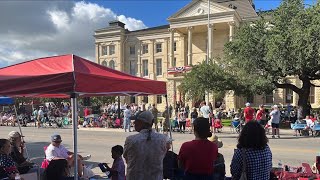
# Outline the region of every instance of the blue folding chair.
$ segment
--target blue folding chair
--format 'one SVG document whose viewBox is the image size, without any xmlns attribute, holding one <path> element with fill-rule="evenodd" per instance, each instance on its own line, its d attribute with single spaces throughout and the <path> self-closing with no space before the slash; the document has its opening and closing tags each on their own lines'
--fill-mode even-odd
<svg viewBox="0 0 320 180">
<path fill-rule="evenodd" d="M 241 121 L 239 120 L 232 120 L 231 122 L 231 126 L 230 126 L 232 134 L 233 133 L 240 133 L 241 129 Z"/>
</svg>

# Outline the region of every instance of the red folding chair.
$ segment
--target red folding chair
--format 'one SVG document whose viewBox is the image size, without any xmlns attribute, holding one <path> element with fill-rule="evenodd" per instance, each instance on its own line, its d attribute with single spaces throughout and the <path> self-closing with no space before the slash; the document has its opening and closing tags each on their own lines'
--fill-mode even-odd
<svg viewBox="0 0 320 180">
<path fill-rule="evenodd" d="M 44 158 L 44 159 L 41 164 L 41 168 L 46 169 L 47 168 L 49 164 L 49 160 L 46 159 L 46 154 Z M 46 151 L 48 146 L 44 146 L 43 148 L 45 153 L 45 151 Z"/>
</svg>

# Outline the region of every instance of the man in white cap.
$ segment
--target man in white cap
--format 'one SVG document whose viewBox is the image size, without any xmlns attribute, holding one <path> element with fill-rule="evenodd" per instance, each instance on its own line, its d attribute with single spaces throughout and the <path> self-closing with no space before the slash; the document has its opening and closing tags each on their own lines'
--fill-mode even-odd
<svg viewBox="0 0 320 180">
<path fill-rule="evenodd" d="M 59 159 L 66 159 L 68 162 L 69 166 L 74 166 L 74 153 L 69 151 L 62 145 L 61 144 L 62 140 L 60 135 L 58 134 L 53 134 L 51 137 L 51 143 L 47 148 L 45 152 L 46 156 L 46 159 L 50 161 L 52 160 Z M 84 158 L 80 155 L 79 154 L 77 159 L 78 161 L 78 176 L 81 177 L 83 171 L 82 160 L 90 159 L 91 155 L 89 155 Z"/>
<path fill-rule="evenodd" d="M 134 124 L 135 130 L 140 133 L 127 137 L 124 146 L 124 153 L 123 155 L 126 161 L 127 165 L 127 172 L 126 179 L 129 180 L 163 180 L 163 160 L 167 151 L 166 146 L 167 138 L 165 135 L 157 133 L 152 129 L 152 125 L 154 121 L 154 117 L 150 111 L 144 111 L 137 116 Z"/>
<path fill-rule="evenodd" d="M 271 108 L 273 109 L 270 114 L 271 119 L 272 133 L 272 138 L 275 138 L 275 135 L 278 135 L 278 138 L 280 138 L 279 130 L 280 116 L 281 115 L 277 105 L 275 105 Z"/>
<path fill-rule="evenodd" d="M 254 119 L 254 114 L 255 112 L 253 108 L 251 108 L 251 104 L 248 102 L 244 105 L 246 105 L 246 108 L 244 110 L 244 115 L 245 121 L 246 123 Z"/>
</svg>

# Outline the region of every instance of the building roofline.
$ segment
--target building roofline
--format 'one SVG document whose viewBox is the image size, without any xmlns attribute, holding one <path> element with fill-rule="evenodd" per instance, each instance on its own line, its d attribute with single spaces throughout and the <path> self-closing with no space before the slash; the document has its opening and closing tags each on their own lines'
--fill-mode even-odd
<svg viewBox="0 0 320 180">
<path fill-rule="evenodd" d="M 170 28 L 170 26 L 169 24 L 166 25 L 162 25 L 148 28 L 132 31 L 128 31 L 128 33 L 133 33 L 147 31 L 155 30 L 166 29 Z"/>
</svg>

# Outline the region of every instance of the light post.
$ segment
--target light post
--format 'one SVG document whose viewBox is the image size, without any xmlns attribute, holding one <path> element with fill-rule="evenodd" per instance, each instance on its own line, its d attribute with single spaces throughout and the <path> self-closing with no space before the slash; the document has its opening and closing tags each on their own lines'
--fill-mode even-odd
<svg viewBox="0 0 320 180">
<path fill-rule="evenodd" d="M 207 54 L 206 62 L 208 66 L 209 64 L 209 60 L 211 57 L 210 53 L 211 47 L 211 33 L 210 18 L 210 0 L 208 0 L 208 36 L 207 34 L 208 38 L 207 36 L 208 41 Z M 207 101 L 206 99 L 207 103 L 205 104 L 209 105 L 209 90 L 206 91 L 207 97 Z"/>
</svg>

